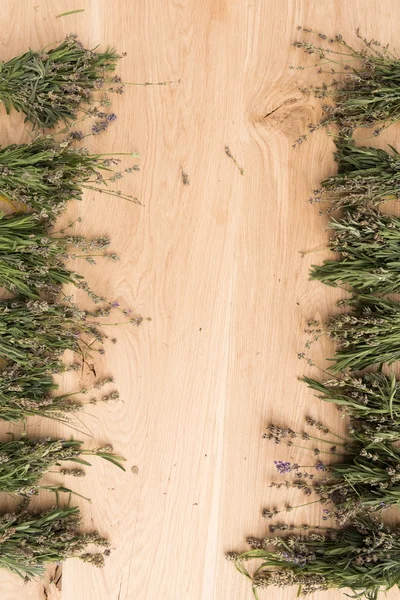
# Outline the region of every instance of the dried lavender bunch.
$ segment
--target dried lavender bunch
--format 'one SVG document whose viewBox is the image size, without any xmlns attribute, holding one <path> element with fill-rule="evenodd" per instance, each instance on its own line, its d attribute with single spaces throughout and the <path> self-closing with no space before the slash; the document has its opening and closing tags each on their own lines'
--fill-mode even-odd
<svg viewBox="0 0 400 600">
<path fill-rule="evenodd" d="M 96 381 L 92 389 L 82 388 L 75 391 L 57 394 L 58 386 L 45 367 L 30 368 L 26 369 L 16 364 L 10 364 L 0 371 L 0 420 L 16 423 L 24 420 L 28 417 L 34 417 L 49 418 L 64 422 L 69 422 L 70 416 L 83 409 L 87 404 L 94 405 L 100 402 L 108 402 L 119 400 L 119 393 L 115 390 L 99 395 L 99 390 L 114 380 L 111 376 Z M 62 365 L 60 370 L 80 370 L 80 365 L 76 363 L 68 367 Z M 82 401 L 82 397 L 89 395 L 87 402 Z"/>
<path fill-rule="evenodd" d="M 114 155 L 90 154 L 86 148 L 76 148 L 72 145 L 74 140 L 84 138 L 80 132 L 72 132 L 68 140 L 57 141 L 51 136 L 38 137 L 29 143 L 9 146 L 0 149 L 0 195 L 11 203 L 16 211 L 16 203 L 38 212 L 41 218 L 53 220 L 65 210 L 68 200 L 81 200 L 84 189 L 97 191 L 138 203 L 137 199 L 108 188 L 109 183 L 121 179 L 124 174 L 139 170 L 136 165 L 115 173 L 112 167 L 119 164 L 119 159 Z M 138 157 L 137 153 L 129 156 Z M 104 174 L 111 174 L 107 178 Z"/>
<path fill-rule="evenodd" d="M 391 364 L 400 359 L 400 303 L 386 299 L 364 294 L 338 303 L 339 306 L 349 305 L 352 309 L 350 313 L 339 314 L 329 318 L 325 325 L 325 332 L 337 344 L 337 350 L 334 357 L 330 359 L 335 363 L 328 368 L 331 372 L 336 373 L 349 369 L 353 371 L 361 370 L 372 365 Z M 313 334 L 313 341 L 318 339 L 324 331 L 318 321 L 310 321 L 305 332 Z M 312 341 L 308 341 L 306 347 L 310 345 Z"/>
<path fill-rule="evenodd" d="M 108 461 L 123 470 L 122 462 L 124 459 L 114 453 L 112 447 L 108 445 L 92 450 L 82 448 L 83 442 L 75 440 L 60 440 L 48 438 L 37 440 L 31 440 L 24 437 L 6 442 L 0 442 L 0 491 L 14 494 L 30 496 L 37 493 L 40 488 L 58 492 L 70 492 L 71 490 L 62 486 L 42 486 L 40 482 L 47 471 L 54 466 L 59 466 L 63 462 L 68 461 L 83 465 L 90 466 L 90 463 L 83 457 L 90 456 L 96 456 Z M 86 473 L 80 468 L 69 469 L 63 468 L 59 473 L 79 477 Z"/>
<path fill-rule="evenodd" d="M 104 563 L 104 557 L 109 554 L 109 543 L 96 532 L 84 534 L 79 532 L 81 521 L 78 507 L 57 507 L 42 513 L 30 513 L 23 507 L 18 512 L 5 514 L 0 517 L 0 566 L 18 575 L 27 581 L 44 575 L 47 564 L 61 562 L 69 558 L 79 558 L 98 567 L 102 567 Z M 89 553 L 86 549 L 89 544 L 93 544 L 105 550 L 95 553 Z"/>
<path fill-rule="evenodd" d="M 375 438 L 365 434 L 362 422 L 356 421 L 350 426 L 347 439 L 341 438 L 312 418 L 306 418 L 307 425 L 318 429 L 320 436 L 314 436 L 305 432 L 299 433 L 270 424 L 264 437 L 276 443 L 284 442 L 288 445 L 307 449 L 320 459 L 315 465 L 303 465 L 281 461 L 275 461 L 276 468 L 280 474 L 294 473 L 296 479 L 282 483 L 271 483 L 270 488 L 294 488 L 299 489 L 308 497 L 316 493 L 320 500 L 299 505 L 305 506 L 311 503 L 319 502 L 324 506 L 330 505 L 329 509 L 325 507 L 323 520 L 333 517 L 339 525 L 348 521 L 360 514 L 372 513 L 395 506 L 400 506 L 400 451 L 391 441 L 382 441 L 379 435 Z M 340 456 L 340 461 L 326 466 L 321 459 L 322 455 L 333 455 Z M 271 518 L 283 511 L 266 509 L 262 512 L 265 518 Z M 312 449 L 305 444 L 310 441 L 314 444 L 318 443 L 318 447 Z M 289 506 L 284 511 L 290 511 L 297 507 Z M 295 443 L 298 439 L 302 440 L 301 445 Z"/>
<path fill-rule="evenodd" d="M 333 235 L 329 242 L 330 250 L 341 254 L 341 260 L 325 260 L 323 264 L 319 266 L 313 265 L 310 274 L 312 280 L 318 280 L 325 284 L 333 286 L 344 285 L 358 292 L 365 293 L 378 293 L 383 294 L 396 293 L 400 291 L 400 262 L 398 258 L 400 253 L 400 218 L 384 215 L 378 210 L 371 208 L 360 207 L 348 211 L 338 220 L 332 219 L 328 226 L 333 231 Z"/>
<path fill-rule="evenodd" d="M 331 212 L 344 207 L 352 207 L 361 205 L 369 207 L 375 207 L 384 202 L 391 200 L 398 200 L 400 196 L 400 155 L 394 147 L 390 145 L 391 153 L 384 150 L 365 146 L 357 147 L 354 141 L 345 137 L 335 139 L 336 146 L 335 159 L 338 165 L 338 174 L 327 178 L 321 184 L 321 188 L 314 190 L 314 198 L 310 198 L 310 202 L 328 202 L 328 208 L 320 212 Z"/>
<path fill-rule="evenodd" d="M 63 369 L 62 355 L 65 350 L 71 350 L 80 355 L 83 359 L 95 351 L 103 352 L 102 343 L 106 335 L 101 332 L 97 323 L 89 320 L 92 313 L 81 310 L 76 306 L 71 304 L 50 304 L 43 300 L 34 300 L 26 301 L 18 299 L 0 301 L 0 357 L 9 362 L 14 363 L 32 372 L 38 368 L 44 368 L 48 372 L 56 372 Z M 109 309 L 104 309 L 102 314 L 105 312 L 109 313 Z M 89 344 L 84 338 L 90 339 Z"/>
<path fill-rule="evenodd" d="M 90 105 L 94 100 L 94 93 L 102 88 L 107 81 L 107 75 L 114 71 L 120 57 L 114 49 L 108 48 L 103 53 L 85 49 L 76 36 L 71 34 L 60 44 L 52 49 L 46 48 L 41 51 L 30 51 L 0 64 L 0 100 L 4 103 L 7 113 L 14 109 L 25 114 L 25 121 L 29 121 L 34 127 L 52 128 L 60 121 L 67 123 L 76 119 L 78 111 L 85 105 Z M 122 94 L 123 88 L 119 85 L 111 90 Z M 116 83 L 120 83 L 120 78 L 115 78 Z"/>
<path fill-rule="evenodd" d="M 104 252 L 110 242 L 109 238 L 104 237 L 86 241 L 82 236 L 50 237 L 48 225 L 39 218 L 35 213 L 6 216 L 0 213 L 0 286 L 13 293 L 32 298 L 37 298 L 44 293 L 55 298 L 59 293 L 62 285 L 70 283 L 78 285 L 83 278 L 75 272 L 66 268 L 65 261 L 70 257 L 69 248 L 75 247 L 72 257 L 82 256 L 89 262 L 95 264 L 95 257 L 100 256 L 110 257 L 115 261 L 118 257 L 114 254 Z M 77 250 L 82 254 L 76 254 Z"/>
<path fill-rule="evenodd" d="M 319 591 L 348 588 L 359 598 L 370 600 L 377 600 L 380 591 L 387 591 L 400 584 L 400 529 L 390 529 L 378 521 L 366 518 L 357 518 L 354 522 L 339 530 L 328 529 L 302 534 L 292 534 L 281 537 L 267 537 L 263 539 L 249 538 L 249 542 L 254 549 L 240 554 L 232 552 L 227 555 L 227 559 L 235 562 L 236 568 L 252 582 L 253 590 L 257 599 L 257 589 L 273 586 L 281 587 L 299 585 L 298 595 L 304 596 Z M 262 565 L 251 575 L 243 564 L 253 559 L 262 559 Z"/>
<path fill-rule="evenodd" d="M 334 105 L 323 105 L 324 115 L 319 125 L 326 127 L 335 124 L 348 134 L 358 128 L 368 128 L 375 127 L 375 135 L 379 134 L 383 128 L 400 119 L 400 59 L 389 51 L 388 47 L 373 39 L 369 41 L 356 30 L 356 34 L 363 46 L 359 49 L 354 48 L 339 35 L 331 38 L 322 33 L 299 27 L 304 33 L 316 35 L 320 41 L 319 45 L 303 40 L 295 41 L 292 45 L 317 59 L 315 66 L 319 73 L 329 73 L 332 82 L 301 90 L 306 94 L 311 94 L 320 99 L 333 98 Z M 309 130 L 314 131 L 319 126 L 311 125 Z M 340 79 L 336 79 L 336 75 L 344 75 Z M 328 70 L 322 69 L 323 65 L 327 65 Z M 306 136 L 297 141 L 302 142 Z"/>
<path fill-rule="evenodd" d="M 381 372 L 375 373 L 366 373 L 360 376 L 353 373 L 343 374 L 340 378 L 327 379 L 323 383 L 308 377 L 303 377 L 303 381 L 312 389 L 317 392 L 317 397 L 324 401 L 336 404 L 343 415 L 348 415 L 351 419 L 370 441 L 377 440 L 397 441 L 400 437 L 400 383 L 393 374 L 387 375 Z"/>
<path fill-rule="evenodd" d="M 104 354 L 103 343 L 108 336 L 102 330 L 107 326 L 119 326 L 122 322 L 100 324 L 98 319 L 109 316 L 112 310 L 119 303 L 110 303 L 105 307 L 101 307 L 93 311 L 81 310 L 69 300 L 66 304 L 56 303 L 50 303 L 44 300 L 28 300 L 18 298 L 0 301 L 0 358 L 9 363 L 15 363 L 24 369 L 26 373 L 35 372 L 39 369 L 47 373 L 53 373 L 65 370 L 62 360 L 62 356 L 65 350 L 70 350 L 79 355 L 83 362 L 95 353 Z M 142 322 L 142 317 L 133 316 L 123 322 L 128 322 L 137 328 Z M 128 315 L 130 311 L 122 309 L 122 313 Z"/>
</svg>

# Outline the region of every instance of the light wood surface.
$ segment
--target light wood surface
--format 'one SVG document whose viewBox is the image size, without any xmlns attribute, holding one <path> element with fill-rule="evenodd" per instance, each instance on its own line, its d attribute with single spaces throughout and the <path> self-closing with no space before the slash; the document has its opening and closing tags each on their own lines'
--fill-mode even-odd
<svg viewBox="0 0 400 600">
<path fill-rule="evenodd" d="M 322 405 L 298 380 L 307 366 L 296 358 L 305 343 L 305 320 L 324 317 L 332 311 L 339 294 L 307 279 L 310 264 L 323 259 L 324 253 L 301 255 L 299 251 L 320 246 L 326 241 L 325 220 L 306 200 L 321 178 L 335 171 L 331 143 L 321 131 L 299 149 L 291 145 L 320 114 L 318 102 L 302 97 L 297 87 L 314 79 L 314 71 L 289 71 L 290 64 L 303 64 L 303 56 L 291 47 L 298 23 L 351 38 L 357 25 L 365 35 L 399 47 L 400 6 L 397 0 L 79 0 L 2 0 L 0 7 L 0 55 L 5 61 L 30 46 L 36 49 L 75 31 L 87 46 L 111 44 L 128 53 L 118 69 L 126 82 L 182 80 L 169 86 L 127 86 L 125 95 L 117 100 L 118 121 L 106 136 L 88 142 L 92 149 L 109 152 L 141 151 L 140 171 L 122 182 L 123 189 L 138 196 L 144 207 L 90 194 L 69 212 L 84 219 L 75 231 L 92 235 L 108 233 L 122 260 L 96 268 L 77 264 L 94 288 L 148 318 L 139 329 L 123 325 L 116 330 L 118 345 L 109 344 L 98 373 L 114 374 L 122 402 L 89 409 L 79 426 L 91 430 L 84 438 L 92 448 L 108 440 L 127 460 L 126 474 L 97 460 L 83 481 L 68 482 L 93 502 L 80 501 L 86 528 L 95 527 L 110 538 L 114 549 L 103 571 L 70 560 L 63 566 L 62 593 L 49 580 L 24 586 L 17 578 L 0 571 L 0 600 L 252 600 L 250 585 L 224 558 L 225 551 L 246 549 L 246 536 L 264 534 L 267 524 L 261 517 L 262 507 L 300 501 L 301 495 L 271 493 L 267 483 L 274 475 L 273 460 L 293 458 L 299 462 L 305 455 L 261 440 L 264 426 L 269 422 L 300 428 L 306 415 L 317 417 L 339 431 L 343 426 L 335 409 Z M 28 138 L 18 114 L 8 118 L 1 112 L 1 145 Z M 28 424 L 28 435 L 83 435 L 38 419 Z M 316 522 L 320 508 L 290 514 L 291 520 Z M 290 600 L 297 591 L 271 589 L 260 598 Z M 320 366 L 330 350 L 325 341 L 312 351 Z M 393 127 L 375 143 L 396 142 L 399 127 Z M 312 600 L 338 600 L 342 592 L 312 595 Z M 85 12 L 56 19 L 59 13 L 82 8 Z M 228 145 L 244 174 L 224 152 Z M 191 185 L 182 185 L 182 170 L 187 174 Z M 11 426 L 0 426 L 4 436 Z"/>
</svg>

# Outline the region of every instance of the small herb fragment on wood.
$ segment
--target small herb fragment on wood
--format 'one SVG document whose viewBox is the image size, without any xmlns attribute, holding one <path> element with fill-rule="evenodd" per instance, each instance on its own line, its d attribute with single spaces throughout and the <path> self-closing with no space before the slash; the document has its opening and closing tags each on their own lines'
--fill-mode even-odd
<svg viewBox="0 0 400 600">
<path fill-rule="evenodd" d="M 67 16 L 78 13 L 85 12 L 85 9 L 76 9 L 74 10 L 62 13 L 56 16 L 56 18 L 59 18 Z"/>
<path fill-rule="evenodd" d="M 228 146 L 225 147 L 225 152 L 228 157 L 231 158 L 236 165 L 241 175 L 244 175 L 244 171 L 243 168 L 240 167 L 237 161 L 232 154 Z"/>
</svg>

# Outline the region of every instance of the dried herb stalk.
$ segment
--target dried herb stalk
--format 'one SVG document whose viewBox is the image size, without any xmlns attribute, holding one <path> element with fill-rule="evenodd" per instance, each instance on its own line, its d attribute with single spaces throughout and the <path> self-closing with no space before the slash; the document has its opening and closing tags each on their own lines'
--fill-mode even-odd
<svg viewBox="0 0 400 600">
<path fill-rule="evenodd" d="M 281 587 L 298 585 L 298 596 L 305 596 L 309 594 L 334 588 L 349 588 L 357 598 L 365 598 L 369 600 L 377 600 L 379 593 L 400 585 L 400 530 L 392 530 L 377 521 L 365 518 L 357 518 L 354 522 L 339 530 L 323 529 L 301 534 L 292 533 L 282 537 L 267 537 L 263 539 L 251 538 L 247 540 L 254 549 L 240 554 L 230 552 L 226 558 L 234 561 L 238 570 L 251 580 L 254 592 L 257 598 L 257 589 L 273 586 Z M 263 564 L 251 575 L 245 566 L 245 562 L 260 558 Z M 275 526 L 274 530 L 279 531 L 279 526 Z"/>
<path fill-rule="evenodd" d="M 97 533 L 80 533 L 79 528 L 81 521 L 80 513 L 77 507 L 57 507 L 43 513 L 30 513 L 24 508 L 15 513 L 7 513 L 0 517 L 0 566 L 18 575 L 27 581 L 43 575 L 48 564 L 61 562 L 69 558 L 79 558 L 98 567 L 104 566 L 104 557 L 109 554 L 109 543 Z M 102 552 L 92 553 L 87 551 L 87 547 L 92 544 L 102 548 Z"/>
<path fill-rule="evenodd" d="M 340 253 L 340 260 L 325 260 L 323 265 L 317 266 L 313 265 L 310 275 L 312 280 L 318 280 L 325 284 L 334 286 L 343 285 L 360 293 L 376 293 L 385 294 L 400 292 L 400 218 L 385 215 L 375 209 L 362 207 L 346 212 L 342 218 L 330 220 L 329 227 L 333 235 L 329 242 L 329 248 L 334 252 Z"/>
<path fill-rule="evenodd" d="M 93 102 L 96 90 L 101 90 L 107 81 L 107 76 L 114 71 L 120 57 L 114 50 L 109 48 L 104 52 L 85 49 L 75 35 L 69 35 L 62 43 L 51 49 L 47 47 L 41 51 L 29 51 L 6 62 L 0 63 L 0 100 L 4 103 L 7 113 L 14 109 L 25 114 L 25 121 L 29 121 L 34 127 L 52 128 L 59 122 L 69 123 L 77 118 L 78 111 Z M 115 79 L 117 86 L 111 90 L 119 93 L 123 92 L 119 77 Z"/>
</svg>

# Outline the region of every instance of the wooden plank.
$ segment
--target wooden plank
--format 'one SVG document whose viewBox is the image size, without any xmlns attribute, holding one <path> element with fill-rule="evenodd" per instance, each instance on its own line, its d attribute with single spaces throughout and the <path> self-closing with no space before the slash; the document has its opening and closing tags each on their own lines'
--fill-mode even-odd
<svg viewBox="0 0 400 600">
<path fill-rule="evenodd" d="M 323 259 L 325 253 L 302 255 L 298 252 L 326 243 L 325 220 L 306 200 L 321 179 L 334 171 L 331 142 L 321 131 L 299 149 L 291 145 L 320 114 L 319 104 L 302 96 L 297 87 L 313 80 L 313 73 L 288 70 L 304 58 L 291 47 L 298 23 L 351 37 L 358 25 L 367 36 L 398 44 L 400 12 L 397 0 L 289 0 L 145 0 L 18 1 L 4 0 L 0 4 L 1 58 L 5 60 L 29 47 L 42 47 L 74 30 L 87 46 L 112 44 L 128 54 L 119 67 L 123 80 L 137 82 L 178 80 L 182 83 L 163 86 L 128 86 L 123 97 L 116 97 L 117 124 L 105 135 L 89 140 L 90 149 L 107 152 L 141 151 L 141 172 L 121 182 L 123 189 L 140 197 L 143 207 L 91 193 L 69 213 L 84 218 L 76 231 L 89 235 L 109 234 L 121 259 L 117 265 L 106 264 L 97 269 L 76 263 L 95 290 L 151 319 L 139 328 L 123 326 L 116 329 L 117 345 L 107 344 L 107 355 L 96 365 L 99 373 L 114 374 L 122 402 L 89 409 L 79 425 L 91 433 L 84 438 L 92 448 L 108 440 L 128 459 L 126 474 L 96 460 L 83 481 L 68 482 L 93 502 L 79 501 L 87 529 L 95 527 L 110 538 L 114 549 L 102 572 L 72 559 L 63 567 L 62 600 L 213 600 L 251 600 L 249 584 L 224 559 L 224 551 L 245 548 L 246 535 L 262 535 L 267 525 L 260 515 L 263 506 L 297 501 L 300 497 L 272 494 L 267 482 L 273 477 L 273 460 L 288 458 L 288 449 L 273 447 L 261 439 L 264 425 L 271 421 L 299 428 L 308 414 L 339 428 L 343 426 L 336 411 L 318 402 L 297 379 L 306 369 L 296 356 L 303 349 L 305 320 L 329 315 L 339 294 L 307 280 L 310 263 Z M 15 577 L 0 572 L 1 600 L 59 598 L 52 584 L 34 583 L 24 586 Z M 8 118 L 1 112 L 1 144 L 27 139 L 20 114 Z M 36 420 L 29 423 L 28 435 L 80 435 L 54 423 Z M 296 592 L 272 589 L 261 598 L 289 600 Z M 316 521 L 319 507 L 294 514 L 292 519 Z M 330 349 L 324 341 L 312 354 L 320 364 Z M 225 152 L 226 145 L 244 171 L 243 175 Z M 379 142 L 396 139 L 396 125 Z M 331 592 L 323 595 L 326 600 L 342 599 L 342 593 Z M 60 18 L 56 15 L 76 9 L 86 10 Z M 300 463 L 303 454 L 292 451 L 289 455 Z M 191 185 L 182 184 L 182 170 L 186 173 Z M 3 435 L 12 428 L 2 424 Z"/>
</svg>

